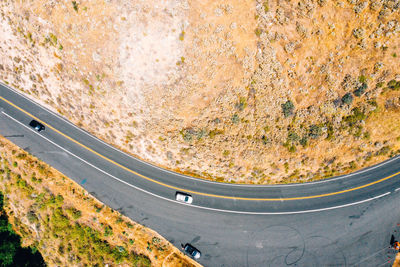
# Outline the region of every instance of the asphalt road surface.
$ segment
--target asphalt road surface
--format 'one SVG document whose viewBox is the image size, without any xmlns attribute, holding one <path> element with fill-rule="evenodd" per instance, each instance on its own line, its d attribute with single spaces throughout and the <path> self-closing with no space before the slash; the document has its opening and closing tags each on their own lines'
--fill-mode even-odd
<svg viewBox="0 0 400 267">
<path fill-rule="evenodd" d="M 43 160 L 83 186 L 89 192 L 107 205 L 138 222 L 157 231 L 177 247 L 182 243 L 190 243 L 203 252 L 199 262 L 206 266 L 391 266 L 396 252 L 388 246 L 392 233 L 400 240 L 400 158 L 396 157 L 373 167 L 348 175 L 311 183 L 273 186 L 257 186 L 215 183 L 177 174 L 143 162 L 113 148 L 6 86 L 0 85 L 0 133 L 18 146 Z M 174 201 L 176 191 L 188 192 L 195 198 L 191 206 Z M 47 126 L 45 131 L 38 133 L 28 126 L 33 117 Z"/>
</svg>

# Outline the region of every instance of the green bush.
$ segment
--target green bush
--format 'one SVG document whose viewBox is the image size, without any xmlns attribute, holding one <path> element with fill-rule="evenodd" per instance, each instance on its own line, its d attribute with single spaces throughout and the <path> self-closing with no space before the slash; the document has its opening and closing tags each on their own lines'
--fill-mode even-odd
<svg viewBox="0 0 400 267">
<path fill-rule="evenodd" d="M 108 225 L 104 227 L 104 235 L 105 237 L 110 236 L 114 235 L 113 234 L 112 227 Z"/>
<path fill-rule="evenodd" d="M 287 162 L 284 163 L 285 172 L 287 173 L 289 169 L 289 163 Z"/>
<path fill-rule="evenodd" d="M 389 88 L 393 90 L 399 90 L 400 88 L 400 81 L 392 80 L 390 81 L 389 81 L 387 85 L 388 87 Z"/>
<path fill-rule="evenodd" d="M 307 136 L 303 136 L 299 141 L 300 144 L 304 147 L 306 147 L 308 144 L 308 137 Z"/>
<path fill-rule="evenodd" d="M 294 113 L 295 106 L 294 105 L 289 99 L 288 101 L 281 105 L 282 109 L 282 111 L 285 117 L 288 117 L 293 115 Z"/>
<path fill-rule="evenodd" d="M 314 139 L 315 139 L 321 136 L 322 134 L 322 128 L 319 126 L 314 124 L 310 126 L 309 129 L 308 136 Z"/>
<path fill-rule="evenodd" d="M 206 136 L 207 135 L 207 131 L 205 129 L 201 129 L 197 131 L 196 134 L 197 140 L 199 140 Z"/>
<path fill-rule="evenodd" d="M 123 260 L 125 258 L 128 256 L 128 252 L 121 246 L 117 246 L 113 248 L 111 254 L 115 263 L 120 264 Z"/>
<path fill-rule="evenodd" d="M 376 156 L 386 155 L 390 152 L 390 148 L 389 146 L 385 146 L 383 147 L 378 151 L 376 152 Z"/>
<path fill-rule="evenodd" d="M 21 153 L 17 155 L 16 158 L 19 159 L 26 159 L 27 155 L 26 153 Z"/>
<path fill-rule="evenodd" d="M 269 5 L 268 1 L 265 1 L 263 4 L 264 10 L 266 14 L 269 10 Z"/>
<path fill-rule="evenodd" d="M 49 33 L 49 39 L 53 46 L 56 46 L 57 45 L 57 41 L 58 41 L 56 36 L 52 33 Z"/>
<path fill-rule="evenodd" d="M 22 189 L 26 189 L 27 187 L 27 183 L 26 181 L 22 179 L 18 179 L 17 182 L 17 186 Z"/>
<path fill-rule="evenodd" d="M 95 205 L 95 209 L 98 214 L 102 209 L 104 206 L 104 205 L 101 206 Z"/>
<path fill-rule="evenodd" d="M 133 253 L 130 253 L 122 246 L 111 247 L 109 243 L 101 238 L 101 233 L 89 227 L 75 223 L 70 229 L 65 237 L 70 241 L 67 250 L 70 251 L 74 248 L 79 252 L 79 257 L 87 259 L 93 267 L 97 265 L 103 266 L 105 260 L 120 263 L 124 261 L 131 263 L 135 266 L 150 266 L 151 264 L 150 260 L 146 257 L 142 255 L 137 255 Z"/>
<path fill-rule="evenodd" d="M 360 75 L 358 79 L 360 83 L 366 83 L 367 79 L 365 75 L 361 75 L 361 77 Z"/>
<path fill-rule="evenodd" d="M 374 106 L 376 109 L 378 107 L 378 103 L 377 103 L 376 99 L 371 99 L 370 101 L 369 99 L 367 103 L 370 105 Z"/>
<path fill-rule="evenodd" d="M 288 150 L 290 153 L 293 153 L 297 151 L 296 146 L 295 145 L 291 145 Z"/>
<path fill-rule="evenodd" d="M 77 13 L 78 11 L 78 5 L 76 1 L 72 1 L 73 8 Z"/>
<path fill-rule="evenodd" d="M 354 130 L 353 135 L 356 137 L 361 137 L 363 128 L 361 125 L 357 125 Z"/>
<path fill-rule="evenodd" d="M 51 224 L 56 233 L 59 233 L 70 228 L 70 221 L 64 214 L 61 208 L 59 207 L 60 208 L 56 208 L 53 213 L 51 219 Z"/>
<path fill-rule="evenodd" d="M 82 215 L 80 210 L 77 209 L 73 207 L 69 207 L 71 208 L 66 208 L 66 210 L 65 210 L 67 214 L 75 220 L 79 219 L 81 216 Z"/>
<path fill-rule="evenodd" d="M 288 140 L 292 142 L 296 142 L 300 140 L 300 138 L 297 134 L 297 133 L 293 131 L 289 131 L 288 136 Z"/>
<path fill-rule="evenodd" d="M 366 119 L 366 115 L 362 112 L 360 108 L 357 107 L 352 109 L 352 114 L 348 116 L 344 117 L 344 121 L 348 123 L 351 127 L 352 126 L 361 121 Z"/>
<path fill-rule="evenodd" d="M 215 129 L 212 130 L 208 133 L 210 134 L 208 134 L 211 139 L 212 139 L 217 135 L 223 134 L 224 132 L 223 130 Z"/>
<path fill-rule="evenodd" d="M 151 262 L 150 259 L 142 255 L 137 255 L 132 253 L 132 260 L 131 262 L 133 266 L 141 266 L 139 267 L 151 266 Z"/>
<path fill-rule="evenodd" d="M 189 142 L 190 143 L 193 139 L 194 135 L 196 135 L 196 131 L 190 128 L 182 130 L 181 129 L 180 133 L 185 142 Z M 199 137 L 200 136 L 197 136 L 199 140 L 201 137 L 202 139 L 203 135 L 201 135 L 199 139 Z M 205 132 L 204 133 L 205 135 Z"/>
<path fill-rule="evenodd" d="M 54 208 L 61 207 L 63 205 L 63 201 L 64 199 L 61 195 L 57 195 L 56 197 L 53 195 L 51 195 L 49 199 L 45 202 L 46 206 L 52 207 Z"/>
<path fill-rule="evenodd" d="M 232 123 L 236 124 L 237 123 L 238 123 L 240 119 L 238 115 L 238 114 L 235 113 L 232 117 L 231 119 Z"/>
<path fill-rule="evenodd" d="M 34 222 L 35 224 L 39 222 L 38 218 L 34 212 L 35 211 L 29 211 L 27 214 L 28 221 L 33 224 Z"/>
<path fill-rule="evenodd" d="M 351 93 L 346 93 L 342 98 L 342 100 L 341 98 L 342 103 L 349 105 L 352 103 L 353 99 L 353 97 Z"/>
<path fill-rule="evenodd" d="M 363 93 L 364 95 L 364 93 L 368 87 L 367 83 L 363 82 L 365 83 L 363 83 L 353 92 L 355 96 L 356 96 L 360 97 Z"/>
<path fill-rule="evenodd" d="M 246 98 L 244 97 L 240 97 L 239 101 L 236 105 L 236 108 L 240 110 L 241 111 L 243 111 L 247 106 Z"/>
<path fill-rule="evenodd" d="M 352 169 L 352 170 L 357 168 L 357 163 L 356 165 L 355 161 L 351 161 L 350 163 L 349 161 L 349 168 Z"/>
<path fill-rule="evenodd" d="M 262 135 L 261 139 L 264 145 L 266 145 L 270 143 L 271 142 L 269 138 L 267 136 L 263 135 Z"/>
</svg>

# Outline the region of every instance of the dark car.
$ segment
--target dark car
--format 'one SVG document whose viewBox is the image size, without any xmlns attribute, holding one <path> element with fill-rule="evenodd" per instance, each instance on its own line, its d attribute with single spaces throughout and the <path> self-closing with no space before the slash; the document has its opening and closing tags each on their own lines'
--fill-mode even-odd
<svg viewBox="0 0 400 267">
<path fill-rule="evenodd" d="M 201 255 L 201 252 L 190 244 L 188 243 L 184 245 L 182 243 L 182 246 L 183 250 L 191 256 L 196 259 L 199 259 Z"/>
<path fill-rule="evenodd" d="M 45 126 L 37 121 L 36 120 L 32 120 L 29 124 L 30 126 L 39 132 L 45 130 Z"/>
</svg>

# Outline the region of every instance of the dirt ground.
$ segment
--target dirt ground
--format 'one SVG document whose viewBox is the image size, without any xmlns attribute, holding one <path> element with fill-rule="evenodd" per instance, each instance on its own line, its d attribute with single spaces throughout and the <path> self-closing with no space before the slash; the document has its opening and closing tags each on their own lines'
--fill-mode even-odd
<svg viewBox="0 0 400 267">
<path fill-rule="evenodd" d="M 390 0 L 366 1 L 301 0 L 294 1 L 229 0 L 201 1 L 105 0 L 83 1 L 45 1 L 41 0 L 17 1 L 6 0 L 1 2 L 0 39 L 0 80 L 9 84 L 107 142 L 156 165 L 207 179 L 237 183 L 277 183 L 304 182 L 349 172 L 374 164 L 398 153 L 400 148 L 399 110 L 400 62 L 400 19 L 398 2 Z"/>
</svg>

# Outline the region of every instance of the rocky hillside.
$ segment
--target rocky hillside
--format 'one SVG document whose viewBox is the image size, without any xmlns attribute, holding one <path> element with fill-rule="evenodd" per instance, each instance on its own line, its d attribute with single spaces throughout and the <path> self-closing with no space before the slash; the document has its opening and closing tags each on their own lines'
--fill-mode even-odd
<svg viewBox="0 0 400 267">
<path fill-rule="evenodd" d="M 140 267 L 149 266 L 183 266 L 187 267 L 201 266 L 190 259 L 157 233 L 131 220 L 100 202 L 83 189 L 77 184 L 46 164 L 22 150 L 0 135 L 0 190 L 4 195 L 4 209 L 13 228 L 22 238 L 21 242 L 23 247 L 30 247 L 40 252 L 48 266 L 136 266 Z"/>
<path fill-rule="evenodd" d="M 399 110 L 400 106 L 400 35 L 400 4 L 399 0 L 359 1 L 306 0 L 286 1 L 235 0 L 167 1 L 140 0 L 46 1 L 41 0 L 19 1 L 3 0 L 1 4 L 0 79 L 61 114 L 100 138 L 147 161 L 167 168 L 218 181 L 248 183 L 269 183 L 302 182 L 345 173 L 374 164 L 398 153 L 400 148 Z"/>
</svg>

